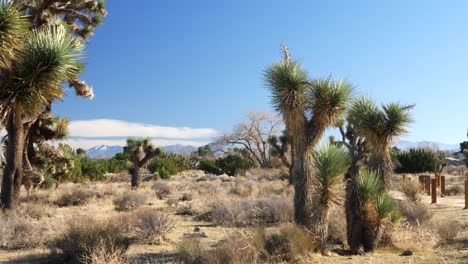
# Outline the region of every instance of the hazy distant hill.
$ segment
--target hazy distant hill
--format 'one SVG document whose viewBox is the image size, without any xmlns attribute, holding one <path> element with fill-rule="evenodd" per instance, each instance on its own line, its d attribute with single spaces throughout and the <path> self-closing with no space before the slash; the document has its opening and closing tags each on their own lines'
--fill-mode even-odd
<svg viewBox="0 0 468 264">
<path fill-rule="evenodd" d="M 87 154 L 92 158 L 107 158 L 112 157 L 116 154 L 124 151 L 122 146 L 115 146 L 99 145 L 86 150 Z M 198 149 L 197 148 L 197 147 L 192 146 L 174 145 L 171 145 L 167 146 L 163 146 L 164 151 L 168 153 L 174 153 L 188 155 L 192 152 Z"/>
<path fill-rule="evenodd" d="M 404 140 L 399 142 L 395 145 L 402 150 L 407 150 L 411 148 L 423 148 L 427 147 L 432 149 L 444 151 L 455 151 L 459 150 L 459 144 L 449 144 L 437 142 L 427 141 L 414 142 L 408 141 L 404 141 Z"/>
</svg>

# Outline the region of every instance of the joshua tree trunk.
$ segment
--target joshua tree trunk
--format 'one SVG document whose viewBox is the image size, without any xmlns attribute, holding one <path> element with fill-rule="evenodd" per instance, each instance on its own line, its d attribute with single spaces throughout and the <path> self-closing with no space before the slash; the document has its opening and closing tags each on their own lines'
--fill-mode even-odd
<svg viewBox="0 0 468 264">
<path fill-rule="evenodd" d="M 390 190 L 391 186 L 391 179 L 393 171 L 393 167 L 390 152 L 387 147 L 383 147 L 375 150 L 371 157 L 369 161 L 370 169 L 378 172 L 381 180 L 385 189 L 386 190 Z"/>
<path fill-rule="evenodd" d="M 329 213 L 329 209 L 326 205 L 320 204 L 316 204 L 315 208 L 314 217 L 315 229 L 314 234 L 316 234 L 317 238 L 317 244 L 319 249 L 321 249 L 322 253 L 324 253 L 329 232 L 328 231 Z"/>
<path fill-rule="evenodd" d="M 4 170 L 1 192 L 1 201 L 3 210 L 13 210 L 16 205 L 17 199 L 19 195 L 22 179 L 23 162 L 24 138 L 25 137 L 21 113 L 16 112 L 11 115 L 6 127 L 8 135 L 8 143 L 6 153 L 6 166 Z"/>
<path fill-rule="evenodd" d="M 134 189 L 138 189 L 138 188 L 140 184 L 140 167 L 136 166 L 135 167 L 132 171 L 131 188 Z"/>
<path fill-rule="evenodd" d="M 361 248 L 363 239 L 363 224 L 361 214 L 361 205 L 359 189 L 357 185 L 356 178 L 357 174 L 354 174 L 351 178 L 347 180 L 346 187 L 346 195 L 345 204 L 346 212 L 347 234 L 347 240 L 352 254 L 358 254 Z"/>
<path fill-rule="evenodd" d="M 314 226 L 313 211 L 314 207 L 312 199 L 312 192 L 311 188 L 312 182 L 312 173 L 311 171 L 313 163 L 311 155 L 311 148 L 304 145 L 300 147 L 296 146 L 296 152 L 293 170 L 293 180 L 295 192 L 294 195 L 295 222 L 305 227 L 311 231 Z"/>
</svg>

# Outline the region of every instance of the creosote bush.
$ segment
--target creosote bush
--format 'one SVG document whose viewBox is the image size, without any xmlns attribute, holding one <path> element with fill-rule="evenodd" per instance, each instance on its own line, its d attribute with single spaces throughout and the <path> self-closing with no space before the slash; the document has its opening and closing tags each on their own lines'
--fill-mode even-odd
<svg viewBox="0 0 468 264">
<path fill-rule="evenodd" d="M 268 254 L 268 262 L 277 262 L 284 261 L 289 262 L 294 261 L 300 256 L 309 253 L 315 249 L 315 246 L 313 242 L 312 243 L 313 239 L 307 231 L 300 227 L 293 224 L 289 224 L 282 227 L 281 228 L 278 233 L 274 233 L 265 237 L 265 249 Z"/>
<path fill-rule="evenodd" d="M 91 199 L 95 196 L 95 194 L 92 190 L 84 188 L 73 188 L 72 190 L 68 190 L 64 192 L 61 196 L 59 196 L 55 202 L 55 204 L 61 207 L 68 206 L 74 206 L 83 205 L 85 204 Z"/>
<path fill-rule="evenodd" d="M 412 202 L 417 202 L 420 200 L 419 193 L 421 191 L 422 187 L 420 183 L 416 181 L 404 180 L 400 185 L 400 189 L 404 194 L 407 199 Z"/>
<path fill-rule="evenodd" d="M 426 206 L 425 206 L 421 204 L 408 201 L 399 201 L 397 204 L 398 211 L 401 212 L 402 215 L 410 224 L 418 226 L 426 223 L 432 218 L 432 214 L 427 210 Z"/>
<path fill-rule="evenodd" d="M 0 239 L 0 247 L 4 249 L 22 249 L 33 248 L 38 246 L 43 243 L 46 238 L 44 235 L 44 229 L 36 223 L 33 222 L 20 217 L 8 216 L 2 216 L 0 222 L 0 228 L 1 232 Z"/>
<path fill-rule="evenodd" d="M 56 249 L 60 250 L 67 260 L 73 263 L 95 263 L 90 261 L 97 258 L 101 260 L 109 259 L 110 260 L 125 260 L 125 253 L 129 246 L 129 239 L 123 235 L 121 231 L 115 228 L 115 226 L 106 221 L 99 221 L 90 218 L 88 219 L 76 219 L 68 224 L 68 228 L 60 238 L 55 243 Z"/>
<path fill-rule="evenodd" d="M 159 244 L 167 238 L 165 236 L 174 229 L 175 225 L 173 218 L 168 215 L 151 208 L 146 208 L 138 211 L 134 214 L 136 225 L 136 235 L 139 241 L 147 243 L 154 243 Z"/>
<path fill-rule="evenodd" d="M 461 222 L 457 220 L 447 220 L 449 221 L 442 220 L 438 220 L 440 221 L 436 221 L 433 225 L 440 239 L 439 242 L 440 244 L 444 244 L 452 242 L 456 239 L 463 226 Z"/>
<path fill-rule="evenodd" d="M 158 198 L 161 199 L 168 198 L 171 193 L 173 192 L 173 188 L 166 182 L 165 182 L 162 180 L 160 180 L 153 184 L 152 189 L 155 193 Z"/>
<path fill-rule="evenodd" d="M 143 205 L 145 204 L 148 199 L 148 195 L 145 193 L 134 190 L 132 191 L 127 191 L 120 194 L 114 198 L 113 202 L 116 210 L 121 211 L 132 210 L 138 208 Z"/>
</svg>

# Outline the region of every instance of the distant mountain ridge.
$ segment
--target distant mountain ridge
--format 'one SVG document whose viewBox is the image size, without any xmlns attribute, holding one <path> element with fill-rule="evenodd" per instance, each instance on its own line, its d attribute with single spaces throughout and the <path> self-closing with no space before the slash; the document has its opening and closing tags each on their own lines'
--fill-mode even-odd
<svg viewBox="0 0 468 264">
<path fill-rule="evenodd" d="M 430 148 L 435 150 L 448 151 L 458 151 L 460 147 L 459 144 L 449 144 L 437 142 L 429 141 L 422 141 L 416 142 L 401 140 L 403 141 L 399 141 L 396 145 L 399 149 L 404 150 L 408 150 L 411 148 Z"/>
<path fill-rule="evenodd" d="M 123 147 L 121 146 L 98 145 L 86 150 L 87 154 L 92 158 L 109 158 L 114 156 L 115 154 L 123 152 Z M 194 146 L 186 145 L 188 146 L 186 146 L 178 144 L 177 145 L 173 145 L 163 146 L 164 151 L 168 153 L 174 153 L 179 154 L 188 155 L 192 152 L 197 150 L 198 148 Z"/>
</svg>

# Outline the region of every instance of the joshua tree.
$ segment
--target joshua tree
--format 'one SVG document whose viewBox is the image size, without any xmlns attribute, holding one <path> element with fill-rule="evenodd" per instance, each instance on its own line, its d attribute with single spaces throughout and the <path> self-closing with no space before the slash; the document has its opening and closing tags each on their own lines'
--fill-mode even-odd
<svg viewBox="0 0 468 264">
<path fill-rule="evenodd" d="M 290 143 L 286 131 L 283 131 L 283 134 L 279 136 L 275 135 L 271 136 L 268 141 L 271 147 L 271 155 L 279 158 L 280 159 L 282 164 L 289 169 L 289 181 L 292 185 L 293 163 L 292 165 L 294 158 L 292 155 L 292 151 L 293 152 L 290 148 Z"/>
<path fill-rule="evenodd" d="M 339 186 L 341 181 L 339 176 L 341 176 L 348 170 L 351 159 L 348 153 L 341 147 L 334 144 L 326 144 L 313 153 L 314 169 L 312 180 L 313 196 L 314 209 L 313 216 L 315 219 L 315 233 L 318 238 L 318 244 L 321 249 L 324 250 L 326 245 L 326 241 L 328 237 L 328 231 L 329 211 L 332 206 L 338 204 L 342 201 L 342 192 Z"/>
<path fill-rule="evenodd" d="M 73 20 L 79 26 L 87 27 L 88 23 L 80 22 L 85 14 L 91 14 L 85 10 L 100 8 L 101 17 L 105 15 L 104 5 L 96 1 L 18 1 L 0 1 L 0 40 L 2 47 L 0 54 L 0 124 L 5 125 L 8 135 L 7 157 L 2 186 L 2 205 L 4 209 L 13 209 L 16 198 L 18 197 L 23 175 L 23 162 L 24 150 L 28 142 L 28 132 L 30 124 L 34 123 L 40 113 L 56 99 L 61 98 L 64 93 L 63 83 L 67 82 L 74 87 L 78 95 L 86 97 L 93 97 L 92 89 L 78 78 L 79 73 L 83 70 L 82 51 L 85 40 L 72 25 Z M 98 24 L 100 18 L 96 18 L 93 26 Z M 91 7 L 92 2 L 98 3 L 97 7 Z"/>
<path fill-rule="evenodd" d="M 378 172 L 386 190 L 390 188 L 390 179 L 393 169 L 390 150 L 392 142 L 407 132 L 407 127 L 411 122 L 410 111 L 415 105 L 404 105 L 397 103 L 393 103 L 385 104 L 380 108 L 373 102 L 369 99 L 365 98 L 360 98 L 355 101 L 352 106 L 348 118 L 349 122 L 352 123 L 357 133 L 365 138 L 372 147 L 372 154 L 369 159 L 369 165 L 371 169 Z"/>
<path fill-rule="evenodd" d="M 294 199 L 295 215 L 295 221 L 311 230 L 314 226 L 312 194 L 313 162 L 311 155 L 314 147 L 322 136 L 326 128 L 332 125 L 343 115 L 352 90 L 352 85 L 345 81 L 326 79 L 317 79 L 309 80 L 308 74 L 302 67 L 301 62 L 290 60 L 288 49 L 283 45 L 284 60 L 275 63 L 266 69 L 265 74 L 266 82 L 272 94 L 272 102 L 277 111 L 282 115 L 285 125 L 294 153 L 293 179 L 295 191 Z"/>
<path fill-rule="evenodd" d="M 156 148 L 152 145 L 151 140 L 147 138 L 143 139 L 129 138 L 127 140 L 127 144 L 124 148 L 124 153 L 128 155 L 133 166 L 131 169 L 132 178 L 131 179 L 131 185 L 132 189 L 138 189 L 140 182 L 140 169 L 144 166 L 152 159 L 163 155 L 162 149 Z"/>
</svg>

